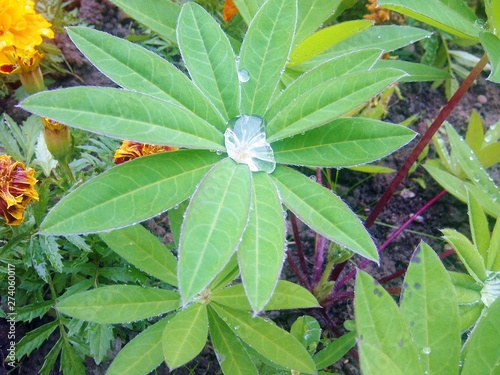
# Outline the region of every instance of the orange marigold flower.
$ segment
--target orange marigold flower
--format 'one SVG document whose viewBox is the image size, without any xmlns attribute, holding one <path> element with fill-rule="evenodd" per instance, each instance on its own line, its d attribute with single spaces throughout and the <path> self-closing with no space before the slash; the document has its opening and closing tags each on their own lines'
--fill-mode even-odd
<svg viewBox="0 0 500 375">
<path fill-rule="evenodd" d="M 365 15 L 364 18 L 366 19 L 375 21 L 375 23 L 380 24 L 390 20 L 391 16 L 391 11 L 383 8 L 380 8 L 377 3 L 377 0 L 368 0 L 369 5 L 367 3 L 366 7 L 370 12 L 370 14 Z"/>
<path fill-rule="evenodd" d="M 164 152 L 169 151 L 175 151 L 179 149 L 171 146 L 163 146 L 147 144 L 143 144 L 138 142 L 124 140 L 120 148 L 116 151 L 114 156 L 115 160 L 115 164 L 120 164 L 127 161 L 143 156 Z"/>
<path fill-rule="evenodd" d="M 31 72 L 37 68 L 44 55 L 33 49 L 19 49 L 14 46 L 8 46 L 0 51 L 0 73 L 7 74 L 19 74 Z"/>
<path fill-rule="evenodd" d="M 224 21 L 227 22 L 231 21 L 232 18 L 237 15 L 239 11 L 238 10 L 233 1 L 234 0 L 226 0 L 224 6 L 222 13 Z"/>
<path fill-rule="evenodd" d="M 34 187 L 37 181 L 34 176 L 35 171 L 32 168 L 26 169 L 22 162 L 12 161 L 10 156 L 4 154 L 0 156 L 0 214 L 5 218 L 7 225 L 20 225 L 24 219 L 25 208 L 30 201 L 39 199 L 38 193 Z"/>
<path fill-rule="evenodd" d="M 51 24 L 41 15 L 36 13 L 34 6 L 34 1 L 30 0 L 0 0 L 0 50 L 9 46 L 14 46 L 21 50 L 28 49 L 32 49 L 36 46 L 40 45 L 43 41 L 42 36 L 53 38 L 54 34 L 51 28 Z"/>
</svg>

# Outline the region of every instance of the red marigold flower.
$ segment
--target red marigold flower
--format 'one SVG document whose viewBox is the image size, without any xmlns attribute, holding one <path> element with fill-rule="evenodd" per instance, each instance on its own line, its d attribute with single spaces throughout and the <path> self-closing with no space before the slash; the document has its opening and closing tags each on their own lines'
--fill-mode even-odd
<svg viewBox="0 0 500 375">
<path fill-rule="evenodd" d="M 22 162 L 12 161 L 10 156 L 4 154 L 0 156 L 0 214 L 5 218 L 7 225 L 20 225 L 24 219 L 25 208 L 30 201 L 39 199 L 38 193 L 35 189 L 35 185 L 37 181 L 34 176 L 35 171 L 31 168 L 26 169 Z"/>
<path fill-rule="evenodd" d="M 159 153 L 161 152 L 174 151 L 178 150 L 178 148 L 170 146 L 161 146 L 157 145 L 145 144 L 137 142 L 125 140 L 122 144 L 120 148 L 116 151 L 114 156 L 115 160 L 115 164 L 120 164 L 127 161 L 143 156 Z"/>
</svg>

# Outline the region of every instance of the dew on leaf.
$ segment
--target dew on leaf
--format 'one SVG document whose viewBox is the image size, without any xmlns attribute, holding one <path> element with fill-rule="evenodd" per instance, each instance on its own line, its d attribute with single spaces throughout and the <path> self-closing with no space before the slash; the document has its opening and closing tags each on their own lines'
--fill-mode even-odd
<svg viewBox="0 0 500 375">
<path fill-rule="evenodd" d="M 425 354 L 430 354 L 431 352 L 431 348 L 429 347 L 423 347 L 422 352 Z"/>
<path fill-rule="evenodd" d="M 240 69 L 242 70 L 238 70 L 238 80 L 243 83 L 245 83 L 249 81 L 250 80 L 250 76 L 248 71 L 244 69 Z"/>
</svg>

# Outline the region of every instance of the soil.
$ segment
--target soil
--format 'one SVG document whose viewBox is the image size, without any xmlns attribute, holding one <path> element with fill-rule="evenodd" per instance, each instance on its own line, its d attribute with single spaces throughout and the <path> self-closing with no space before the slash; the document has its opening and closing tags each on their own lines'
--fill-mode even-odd
<svg viewBox="0 0 500 375">
<path fill-rule="evenodd" d="M 415 232 L 405 231 L 381 254 L 380 267 L 372 264 L 364 268 L 376 278 L 389 275 L 406 268 L 412 253 L 423 239 L 440 253 L 443 248 L 439 228 L 452 227 L 466 234 L 468 229 L 466 206 L 449 195 L 445 195 L 413 222 L 408 229 Z M 385 225 L 377 224 L 368 230 L 378 245 L 384 242 L 392 232 L 442 189 L 420 168 L 414 174 L 425 179 L 428 188 L 423 188 L 413 181 L 406 180 L 377 220 Z M 419 121 L 411 127 L 420 134 L 424 133 L 428 125 L 437 115 L 446 100 L 442 90 L 431 89 L 429 83 L 401 84 L 402 100 L 391 100 L 386 121 L 398 123 L 415 114 L 419 115 Z M 480 77 L 448 119 L 463 134 L 472 109 L 480 114 L 486 127 L 500 120 L 500 86 L 486 81 L 484 77 Z M 346 191 L 348 186 L 358 185 L 343 198 L 359 215 L 367 215 L 390 183 L 394 175 L 376 175 L 363 182 L 367 175 L 342 169 L 339 175 L 339 192 Z M 65 34 L 58 34 L 54 41 L 62 51 L 68 63 L 74 71 L 74 75 L 51 75 L 55 82 L 48 88 L 64 87 L 80 85 L 116 86 L 90 64 L 77 50 Z M 107 1 L 81 0 L 73 4 L 79 7 L 78 16 L 94 28 L 122 37 L 126 36 L 134 25 L 133 21 Z M 156 374 L 219 374 L 220 370 L 212 349 L 208 345 L 198 358 L 183 368 L 170 373 L 164 364 L 156 370 Z M 15 374 L 37 374 L 45 356 L 58 338 L 54 336 L 22 362 Z M 352 304 L 348 301 L 343 301 L 331 307 L 326 313 L 335 322 L 353 318 Z M 28 115 L 15 106 L 18 102 L 12 93 L 1 100 L 2 108 L 19 122 Z M 382 161 L 383 165 L 397 169 L 401 166 L 416 141 Z M 109 354 L 111 359 L 99 365 L 87 358 L 87 374 L 103 374 L 111 361 L 124 343 L 117 339 L 115 351 Z M 342 374 L 359 374 L 359 366 L 350 354 L 344 361 L 335 365 L 335 370 Z M 311 255 L 314 247 L 314 234 L 306 226 L 301 226 L 301 238 L 306 254 Z M 147 224 L 153 231 L 169 240 L 165 227 L 169 223 L 165 215 Z M 19 324 L 18 339 L 25 333 L 44 323 L 38 320 L 28 324 Z M 300 312 L 283 314 L 276 317 L 282 325 L 289 326 Z M 6 348 L 6 331 L 8 327 L 3 321 L 0 325 L 0 346 L 4 357 Z M 400 286 L 403 278 L 396 278 L 386 286 Z M 285 266 L 284 275 L 291 275 L 290 270 Z M 5 374 L 7 369 L 0 367 L 0 375 Z M 352 290 L 352 282 L 345 287 Z M 497 170 L 496 179 L 500 181 Z M 291 251 L 296 251 L 292 244 Z M 455 263 L 454 257 L 449 261 Z"/>
</svg>

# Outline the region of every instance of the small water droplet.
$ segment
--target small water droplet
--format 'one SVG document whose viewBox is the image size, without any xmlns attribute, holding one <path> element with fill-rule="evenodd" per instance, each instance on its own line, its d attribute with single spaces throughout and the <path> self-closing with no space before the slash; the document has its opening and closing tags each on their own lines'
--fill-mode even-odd
<svg viewBox="0 0 500 375">
<path fill-rule="evenodd" d="M 422 352 L 425 354 L 430 354 L 431 352 L 431 348 L 429 347 L 423 347 Z"/>
<path fill-rule="evenodd" d="M 222 151 L 221 150 L 217 150 L 216 153 L 218 155 L 222 155 Z"/>
<path fill-rule="evenodd" d="M 250 76 L 248 71 L 244 69 L 240 69 L 242 70 L 238 70 L 238 78 L 240 82 L 244 83 L 249 81 L 250 80 Z"/>
</svg>

